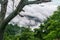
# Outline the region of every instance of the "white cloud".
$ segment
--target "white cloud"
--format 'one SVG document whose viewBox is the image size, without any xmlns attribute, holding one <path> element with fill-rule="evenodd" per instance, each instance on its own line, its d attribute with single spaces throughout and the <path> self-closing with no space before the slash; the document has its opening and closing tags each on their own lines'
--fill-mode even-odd
<svg viewBox="0 0 60 40">
<path fill-rule="evenodd" d="M 55 3 L 53 4 L 51 2 L 48 2 L 48 3 L 42 3 L 42 4 L 33 4 L 33 5 L 27 5 L 23 8 L 25 10 L 25 12 L 21 12 L 22 15 L 29 15 L 29 16 L 34 16 L 34 17 L 37 17 L 39 19 L 43 20 L 46 19 L 46 17 L 49 17 L 53 13 L 53 11 L 55 11 L 57 8 L 58 5 L 55 5 Z M 29 25 L 30 24 L 30 25 L 35 25 L 36 28 L 40 23 L 39 22 L 36 22 L 31 19 L 31 20 L 28 20 L 28 18 L 27 17 L 20 17 L 20 16 L 17 16 L 10 23 L 14 22 L 13 23 L 17 23 L 18 25 L 23 25 L 23 26 Z M 7 13 L 9 15 L 8 13 L 11 13 L 12 12 L 12 9 L 11 8 L 12 8 L 12 5 L 11 4 L 13 3 L 10 1 L 10 3 L 8 5 L 11 6 L 11 8 L 8 7 Z M 15 2 L 15 5 L 16 5 L 16 3 L 18 3 L 18 2 Z M 30 21 L 31 21 L 31 24 L 30 24 Z M 34 24 L 36 23 L 37 25 Z M 34 26 L 33 27 L 34 28 Z M 32 21 L 31 21 L 32 20 Z"/>
</svg>

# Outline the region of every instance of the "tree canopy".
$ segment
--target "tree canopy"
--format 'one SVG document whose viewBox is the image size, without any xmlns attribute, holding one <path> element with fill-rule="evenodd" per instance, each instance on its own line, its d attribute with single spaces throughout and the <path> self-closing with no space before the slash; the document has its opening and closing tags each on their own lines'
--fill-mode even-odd
<svg viewBox="0 0 60 40">
<path fill-rule="evenodd" d="M 11 35 L 11 33 L 13 31 L 12 29 L 14 28 L 12 26 L 13 26 L 13 25 L 11 26 L 11 24 L 9 28 L 7 28 L 7 31 L 5 32 L 5 35 L 4 35 L 4 40 L 60 40 L 60 6 L 58 7 L 57 11 L 54 11 L 53 15 L 49 17 L 47 20 L 44 21 L 44 23 L 40 25 L 39 28 L 35 28 L 32 32 L 31 28 L 28 27 L 28 28 L 26 27 L 17 28 L 21 30 L 17 34 L 14 35 Z M 8 32 L 9 30 L 12 30 L 11 32 Z M 14 25 L 15 27 L 18 27 L 16 25 Z M 14 30 L 15 33 L 17 30 Z M 12 27 L 12 29 L 10 27 Z M 14 34 L 13 32 L 12 34 Z M 8 25 L 7 26 L 8 27 Z M 9 34 L 8 34 L 9 33 Z"/>
</svg>

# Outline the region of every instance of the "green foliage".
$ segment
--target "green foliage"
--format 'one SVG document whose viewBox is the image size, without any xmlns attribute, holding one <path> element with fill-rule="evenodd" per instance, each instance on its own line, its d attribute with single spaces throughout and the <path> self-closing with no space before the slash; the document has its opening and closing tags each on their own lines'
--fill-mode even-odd
<svg viewBox="0 0 60 40">
<path fill-rule="evenodd" d="M 36 37 L 41 39 L 42 40 L 51 40 L 60 39 L 60 5 L 57 10 L 58 11 L 55 11 L 53 15 L 48 18 L 46 22 L 45 20 L 44 23 L 40 25 L 40 28 L 36 29 L 35 30 L 36 34 L 35 35 Z"/>
<path fill-rule="evenodd" d="M 20 27 L 16 25 L 8 24 L 5 31 L 4 36 L 4 40 L 14 40 L 15 39 L 15 35 L 19 32 L 20 28 Z"/>
<path fill-rule="evenodd" d="M 10 25 L 12 24 L 7 25 L 7 27 L 4 34 L 4 40 L 55 40 L 59 39 L 60 40 L 60 5 L 57 10 L 58 11 L 55 11 L 53 15 L 48 18 L 47 21 L 43 21 L 45 22 L 38 27 L 40 28 L 35 28 L 33 32 L 31 29 L 31 28 L 27 27 L 29 28 L 24 27 L 20 27 L 16 25 Z"/>
<path fill-rule="evenodd" d="M 58 8 L 58 11 L 55 11 L 53 15 L 48 19 L 47 20 L 43 25 L 45 25 L 43 29 L 44 30 L 48 31 L 47 32 L 46 36 L 43 38 L 46 40 L 52 40 L 56 38 L 59 39 L 60 37 L 60 5 Z"/>
<path fill-rule="evenodd" d="M 11 35 L 14 35 L 19 32 L 20 28 L 19 26 L 10 24 L 8 25 L 7 26 L 5 32 L 6 32 Z"/>
</svg>

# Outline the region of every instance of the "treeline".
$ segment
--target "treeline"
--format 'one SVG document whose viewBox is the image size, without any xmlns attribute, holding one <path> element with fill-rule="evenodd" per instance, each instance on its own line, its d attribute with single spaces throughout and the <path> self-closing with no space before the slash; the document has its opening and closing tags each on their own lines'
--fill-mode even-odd
<svg viewBox="0 0 60 40">
<path fill-rule="evenodd" d="M 48 18 L 48 19 L 44 21 L 45 22 L 38 27 L 40 28 L 35 28 L 33 32 L 31 29 L 32 28 L 27 27 L 29 28 L 25 27 L 20 27 L 16 25 L 8 24 L 5 31 L 4 36 L 4 40 L 60 40 L 60 5 L 57 10 L 58 11 L 55 11 L 53 15 Z"/>
</svg>

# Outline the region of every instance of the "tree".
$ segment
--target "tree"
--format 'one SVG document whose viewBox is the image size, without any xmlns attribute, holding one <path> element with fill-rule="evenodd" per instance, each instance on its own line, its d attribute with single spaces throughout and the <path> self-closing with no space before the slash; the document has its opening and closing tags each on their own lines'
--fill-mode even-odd
<svg viewBox="0 0 60 40">
<path fill-rule="evenodd" d="M 60 14 L 60 6 L 58 7 L 58 10 L 54 12 L 54 14 L 51 16 L 47 20 L 44 21 L 44 23 L 39 26 L 39 28 L 35 28 L 33 32 L 29 27 L 21 27 L 19 28 L 19 26 L 16 25 L 12 25 L 10 24 L 10 25 L 7 25 L 7 28 L 6 29 L 7 29 L 5 33 L 4 40 L 60 40 L 60 15 L 59 14 Z M 15 32 L 17 32 L 18 31 L 18 33 L 16 35 Z M 14 29 L 16 29 L 15 31 Z M 13 30 L 11 31 L 11 30 Z M 19 31 L 18 30 L 19 30 Z M 14 34 L 14 35 L 13 35 Z"/>
<path fill-rule="evenodd" d="M 20 27 L 16 25 L 8 24 L 5 30 L 6 33 L 8 33 L 8 35 L 14 35 L 18 33 L 19 33 Z"/>
<path fill-rule="evenodd" d="M 25 0 L 21 0 L 15 10 L 6 18 L 4 18 L 6 13 L 8 0 L 0 0 L 1 6 L 0 19 L 0 40 L 3 40 L 3 36 L 4 32 L 5 29 L 7 24 L 18 14 L 20 13 L 18 12 L 21 12 L 24 6 L 30 4 L 34 4 L 41 3 L 41 1 L 31 1 Z"/>
<path fill-rule="evenodd" d="M 53 15 L 48 18 L 46 22 L 45 20 L 44 23 L 40 25 L 40 27 L 41 28 L 35 29 L 35 34 L 36 32 L 35 37 L 42 39 L 40 40 L 57 40 L 55 39 L 60 40 L 60 7 L 59 5 L 57 11 L 55 11 Z"/>
<path fill-rule="evenodd" d="M 19 29 L 21 28 L 17 25 L 8 24 L 4 33 L 4 40 L 14 40 L 18 39 L 17 36 L 14 36 L 19 34 L 17 33 L 21 34 L 19 33 L 21 29 Z M 19 37 L 20 37 L 20 36 L 19 35 Z"/>
<path fill-rule="evenodd" d="M 56 39 L 60 40 L 60 15 L 59 17 L 60 13 L 60 6 L 58 6 L 57 12 L 56 10 L 52 16 L 51 16 L 47 22 L 46 24 L 45 22 L 46 27 L 45 27 L 48 33 L 47 36 L 43 37 L 47 40 L 51 39 L 50 40 Z"/>
</svg>

